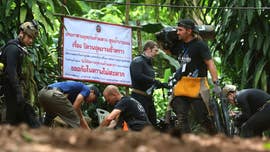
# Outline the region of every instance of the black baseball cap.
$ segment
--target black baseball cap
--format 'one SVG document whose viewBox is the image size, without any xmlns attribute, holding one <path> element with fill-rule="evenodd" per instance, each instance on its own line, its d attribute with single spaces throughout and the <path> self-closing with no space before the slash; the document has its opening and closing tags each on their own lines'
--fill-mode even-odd
<svg viewBox="0 0 270 152">
<path fill-rule="evenodd" d="M 196 26 L 195 22 L 191 19 L 180 19 L 177 24 L 179 28 L 180 27 L 183 27 L 189 29 L 191 29 L 193 32 L 198 33 L 199 33 L 198 28 Z"/>
</svg>

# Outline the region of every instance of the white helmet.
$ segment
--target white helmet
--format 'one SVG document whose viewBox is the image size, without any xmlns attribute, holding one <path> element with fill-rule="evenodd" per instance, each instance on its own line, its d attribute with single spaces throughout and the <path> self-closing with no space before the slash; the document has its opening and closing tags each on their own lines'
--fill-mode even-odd
<svg viewBox="0 0 270 152">
<path fill-rule="evenodd" d="M 236 86 L 234 85 L 225 85 L 223 89 L 223 94 L 226 95 L 230 92 L 235 92 L 236 90 Z"/>
</svg>

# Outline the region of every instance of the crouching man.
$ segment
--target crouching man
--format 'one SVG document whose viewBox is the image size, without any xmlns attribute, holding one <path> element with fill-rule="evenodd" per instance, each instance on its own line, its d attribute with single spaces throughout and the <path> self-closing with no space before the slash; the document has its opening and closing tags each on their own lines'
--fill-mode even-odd
<svg viewBox="0 0 270 152">
<path fill-rule="evenodd" d="M 267 130 L 270 129 L 270 95 L 266 92 L 262 90 L 252 88 L 250 89 L 245 89 L 238 91 L 236 90 L 236 86 L 232 85 L 227 85 L 223 88 L 223 92 L 226 96 L 230 104 L 237 106 L 241 110 L 242 114 L 237 117 L 236 121 L 239 122 L 243 122 L 242 126 L 241 124 L 240 135 L 243 137 L 249 137 L 262 136 L 262 133 Z"/>
<path fill-rule="evenodd" d="M 105 127 L 110 125 L 110 124 L 114 119 L 116 122 L 116 126 L 120 126 L 120 124 L 123 124 L 124 120 L 127 124 L 129 129 L 134 131 L 138 131 L 142 130 L 145 126 L 150 125 L 149 119 L 148 118 L 143 107 L 139 102 L 132 98 L 127 96 L 123 96 L 119 91 L 119 90 L 116 86 L 112 85 L 108 85 L 104 90 L 103 95 L 105 99 L 109 104 L 114 105 L 114 108 L 112 112 L 105 118 L 101 124 L 101 127 Z"/>
<path fill-rule="evenodd" d="M 90 129 L 83 115 L 81 110 L 81 106 L 83 102 L 90 103 L 96 102 L 99 95 L 99 91 L 97 87 L 93 85 L 88 86 L 80 82 L 71 81 L 59 82 L 51 84 L 45 87 L 39 91 L 39 101 L 41 105 L 46 113 L 45 119 L 43 124 L 50 127 L 53 119 L 58 116 L 72 128 L 76 128 L 81 127 L 90 130 Z"/>
</svg>

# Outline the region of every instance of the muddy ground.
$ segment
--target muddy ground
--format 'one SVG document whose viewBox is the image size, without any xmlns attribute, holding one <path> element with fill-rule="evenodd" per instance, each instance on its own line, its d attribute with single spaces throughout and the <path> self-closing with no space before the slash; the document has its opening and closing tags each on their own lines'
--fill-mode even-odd
<svg viewBox="0 0 270 152">
<path fill-rule="evenodd" d="M 141 132 L 124 132 L 120 130 L 115 131 L 109 130 L 96 129 L 90 132 L 82 129 L 52 128 L 54 129 L 47 128 L 31 129 L 24 125 L 18 127 L 14 127 L 6 125 L 0 125 L 0 152 L 88 152 L 90 151 L 101 152 L 166 152 L 238 152 L 242 151 L 249 152 L 255 152 L 270 151 L 269 145 L 270 143 L 269 139 L 256 138 L 248 139 L 242 139 L 238 137 L 230 138 L 220 135 L 213 136 L 188 134 L 177 137 L 173 137 L 166 133 L 161 133 L 150 128 L 146 128 Z"/>
</svg>

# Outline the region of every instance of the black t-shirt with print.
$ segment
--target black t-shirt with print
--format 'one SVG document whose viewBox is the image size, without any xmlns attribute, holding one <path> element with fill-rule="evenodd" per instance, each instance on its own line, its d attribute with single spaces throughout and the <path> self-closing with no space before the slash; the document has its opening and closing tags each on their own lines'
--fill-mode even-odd
<svg viewBox="0 0 270 152">
<path fill-rule="evenodd" d="M 129 97 L 125 96 L 127 97 L 122 97 L 116 104 L 114 108 L 117 109 L 121 110 L 120 117 L 119 115 L 119 120 L 123 120 L 127 122 L 129 128 L 133 130 L 138 131 L 142 129 L 147 125 L 149 124 L 149 121 L 147 116 L 143 107 L 138 101 L 133 98 Z"/>
<path fill-rule="evenodd" d="M 207 45 L 204 41 L 196 39 L 193 39 L 193 40 L 187 43 L 181 42 L 183 43 L 179 44 L 178 49 L 172 50 L 171 50 L 173 54 L 178 56 L 178 60 L 180 61 L 181 67 L 182 69 L 184 66 L 182 65 L 185 65 L 185 70 L 182 74 L 184 76 L 186 76 L 193 72 L 197 69 L 199 71 L 198 73 L 198 77 L 206 77 L 207 75 L 207 67 L 204 61 L 204 60 L 208 60 L 212 58 L 210 52 L 210 51 Z"/>
</svg>

